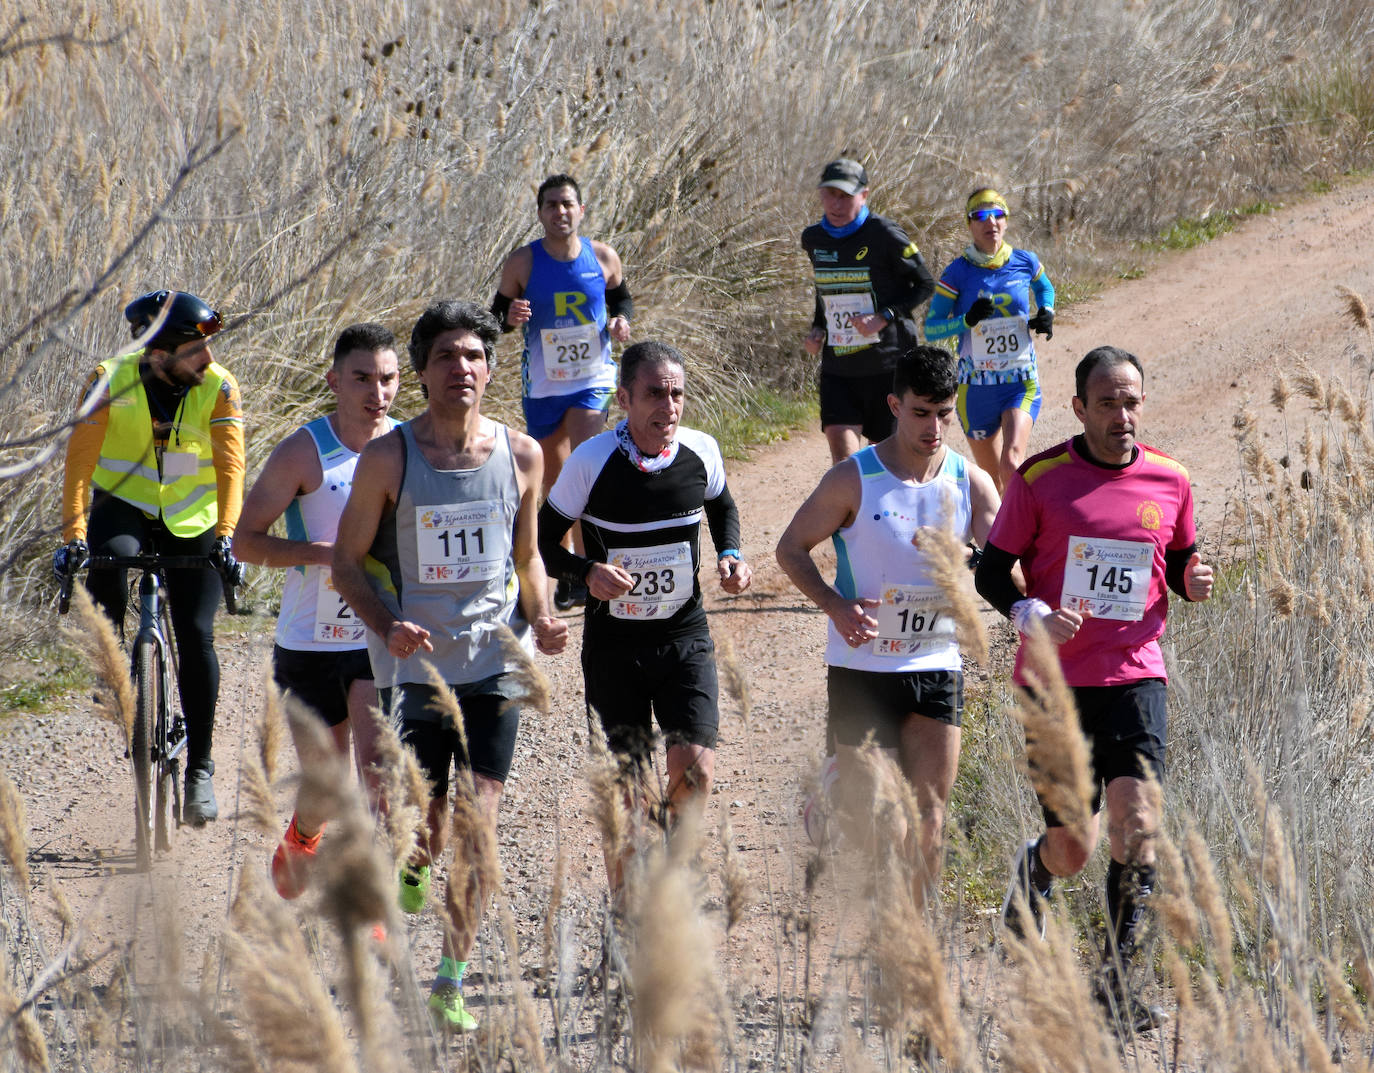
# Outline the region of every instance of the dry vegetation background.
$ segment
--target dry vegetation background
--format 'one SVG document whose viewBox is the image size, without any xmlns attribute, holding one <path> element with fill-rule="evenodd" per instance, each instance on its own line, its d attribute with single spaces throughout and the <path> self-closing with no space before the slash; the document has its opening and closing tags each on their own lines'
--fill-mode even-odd
<svg viewBox="0 0 1374 1073">
<path fill-rule="evenodd" d="M 811 375 L 795 344 L 809 318 L 810 288 L 796 234 L 815 214 L 815 169 L 842 150 L 869 163 L 875 208 L 905 222 L 937 269 L 964 241 L 956 211 L 975 182 L 996 182 L 1019 208 L 1014 240 L 1039 249 L 1069 297 L 1139 263 L 1137 248 L 1177 221 L 1240 208 L 1369 165 L 1374 135 L 1374 17 L 1364 2 L 859 2 L 639 4 L 572 2 L 218 4 L 40 0 L 27 15 L 0 15 L 0 530 L 6 533 L 0 600 L 12 616 L 41 602 L 46 554 L 56 543 L 61 428 L 87 369 L 125 339 L 119 309 L 134 294 L 169 284 L 205 295 L 232 320 L 215 349 L 244 385 L 252 464 L 322 399 L 321 361 L 343 323 L 377 318 L 402 331 L 434 296 L 489 298 L 502 255 L 532 235 L 534 185 L 554 169 L 578 174 L 592 210 L 587 229 L 620 249 L 638 305 L 637 337 L 670 337 L 693 357 L 698 419 L 718 428 L 755 428 Z M 760 954 L 779 964 L 773 1004 L 745 1005 L 704 955 L 733 917 L 727 836 L 717 910 L 701 913 L 706 881 L 685 837 L 670 856 L 645 852 L 630 948 L 608 931 L 604 993 L 553 905 L 535 968 L 515 964 L 508 914 L 489 917 L 491 1010 L 481 1042 L 456 1052 L 430 1041 L 413 979 L 387 973 L 346 914 L 304 936 L 288 908 L 246 882 L 233 914 L 228 965 L 188 993 L 175 946 L 90 987 L 78 921 L 30 900 L 19 794 L 0 778 L 6 872 L 0 875 L 0 1068 L 285 1069 L 901 1068 L 1106 1070 L 1143 1064 L 1229 1070 L 1369 1070 L 1374 1054 L 1369 1018 L 1374 789 L 1369 659 L 1374 572 L 1368 376 L 1374 345 L 1352 299 L 1361 378 L 1344 389 L 1306 372 L 1275 390 L 1274 405 L 1318 408 L 1311 432 L 1295 421 L 1284 455 L 1246 439 L 1248 538 L 1207 614 L 1176 609 L 1175 769 L 1193 774 L 1167 789 L 1171 829 L 1153 970 L 1177 1009 L 1159 1048 L 1127 1058 L 1089 1010 L 1077 961 L 1100 924 L 1096 877 L 1070 895 L 1051 946 L 971 958 L 968 921 L 1001 893 L 966 881 L 1002 869 L 1027 805 L 992 769 L 1017 733 L 1003 718 L 1001 742 L 968 742 L 977 825 L 957 835 L 946 905 L 929 919 L 910 912 L 886 870 L 870 889 L 875 942 L 842 980 L 812 972 L 811 890 Z M 338 886 L 366 890 L 380 851 L 362 838 Z M 512 410 L 519 390 L 510 342 L 493 398 Z M 61 949 L 42 948 L 38 917 L 64 918 Z M 1005 689 L 995 678 L 974 703 L 1001 712 Z M 328 965 L 333 994 L 310 968 Z M 841 881 L 820 862 L 818 884 Z"/>
</svg>

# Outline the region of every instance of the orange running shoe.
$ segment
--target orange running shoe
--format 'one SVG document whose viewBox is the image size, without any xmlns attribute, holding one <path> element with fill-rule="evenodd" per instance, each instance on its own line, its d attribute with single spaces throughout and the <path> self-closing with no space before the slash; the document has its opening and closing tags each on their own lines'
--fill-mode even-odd
<svg viewBox="0 0 1374 1073">
<path fill-rule="evenodd" d="M 323 830 L 308 838 L 301 835 L 298 830 L 296 817 L 294 813 L 285 835 L 275 851 L 271 861 L 270 872 L 276 890 L 281 897 L 288 900 L 298 899 L 308 886 L 308 860 L 316 855 Z"/>
</svg>

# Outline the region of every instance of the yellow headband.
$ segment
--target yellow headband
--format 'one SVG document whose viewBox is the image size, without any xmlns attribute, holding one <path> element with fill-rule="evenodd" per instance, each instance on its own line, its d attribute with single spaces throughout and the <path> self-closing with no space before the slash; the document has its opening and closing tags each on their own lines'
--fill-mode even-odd
<svg viewBox="0 0 1374 1073">
<path fill-rule="evenodd" d="M 1004 198 L 995 189 L 988 188 L 977 191 L 969 197 L 965 210 L 966 216 L 977 208 L 987 206 L 994 206 L 999 207 L 1009 214 L 1009 208 Z"/>
</svg>

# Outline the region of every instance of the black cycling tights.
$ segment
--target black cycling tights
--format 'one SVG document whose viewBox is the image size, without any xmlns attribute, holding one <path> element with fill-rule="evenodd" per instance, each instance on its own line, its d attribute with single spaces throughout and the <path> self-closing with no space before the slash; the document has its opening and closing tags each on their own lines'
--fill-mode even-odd
<svg viewBox="0 0 1374 1073">
<path fill-rule="evenodd" d="M 210 760 L 213 728 L 220 677 L 219 663 L 214 647 L 214 618 L 223 591 L 219 575 L 208 566 L 202 569 L 167 570 L 165 576 L 169 610 L 179 655 L 179 690 L 187 727 L 187 770 L 203 766 Z M 193 537 L 182 538 L 171 535 L 161 519 L 151 519 L 139 509 L 116 498 L 97 492 L 88 524 L 88 541 L 92 554 L 131 556 L 147 550 L 174 556 L 208 555 L 214 543 L 213 529 Z M 126 570 L 90 570 L 87 580 L 88 591 L 118 628 L 123 629 L 129 593 Z M 133 632 L 136 622 L 127 627 Z"/>
</svg>

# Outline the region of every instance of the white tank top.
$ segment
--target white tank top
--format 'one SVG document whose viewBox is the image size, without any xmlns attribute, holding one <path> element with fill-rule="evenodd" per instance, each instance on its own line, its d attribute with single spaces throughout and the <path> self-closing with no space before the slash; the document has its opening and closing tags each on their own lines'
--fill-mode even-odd
<svg viewBox="0 0 1374 1073">
<path fill-rule="evenodd" d="M 340 651 L 366 648 L 366 629 L 333 589 L 329 567 L 312 565 L 291 567 L 285 579 L 275 638 L 282 648 L 301 651 Z M 341 513 L 347 500 L 359 455 L 339 441 L 326 415 L 305 424 L 319 457 L 323 476 L 318 489 L 295 498 L 284 513 L 288 540 L 334 542 Z M 396 423 L 388 419 L 391 428 Z"/>
<path fill-rule="evenodd" d="M 861 474 L 862 496 L 853 524 L 832 534 L 838 562 L 835 587 L 844 597 L 880 599 L 883 605 L 868 612 L 879 620 L 879 637 L 860 648 L 850 648 L 829 620 L 826 658 L 828 665 L 876 672 L 905 673 L 961 669 L 960 654 L 954 638 L 954 624 L 945 611 L 943 597 L 933 579 L 924 556 L 910 541 L 920 528 L 946 528 L 961 542 L 968 540 L 972 526 L 967 461 L 948 448 L 938 474 L 923 484 L 911 484 L 895 478 L 882 464 L 872 446 L 853 455 Z"/>
</svg>

